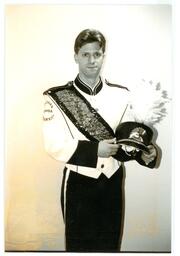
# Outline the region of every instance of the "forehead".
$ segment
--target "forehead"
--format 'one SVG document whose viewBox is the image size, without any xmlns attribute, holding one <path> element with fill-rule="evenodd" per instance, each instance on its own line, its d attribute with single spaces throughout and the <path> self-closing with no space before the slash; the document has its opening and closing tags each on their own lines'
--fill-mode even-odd
<svg viewBox="0 0 180 256">
<path fill-rule="evenodd" d="M 93 43 L 88 43 L 82 46 L 79 50 L 79 52 L 91 52 L 98 51 L 102 51 L 102 49 L 99 44 L 99 42 L 91 42 Z"/>
</svg>

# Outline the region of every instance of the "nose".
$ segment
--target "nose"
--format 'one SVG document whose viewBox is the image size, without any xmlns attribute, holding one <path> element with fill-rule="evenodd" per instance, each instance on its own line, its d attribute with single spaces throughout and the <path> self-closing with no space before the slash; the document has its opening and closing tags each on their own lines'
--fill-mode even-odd
<svg viewBox="0 0 180 256">
<path fill-rule="evenodd" d="M 90 55 L 89 58 L 89 63 L 94 63 L 95 61 L 95 59 L 93 55 Z"/>
</svg>

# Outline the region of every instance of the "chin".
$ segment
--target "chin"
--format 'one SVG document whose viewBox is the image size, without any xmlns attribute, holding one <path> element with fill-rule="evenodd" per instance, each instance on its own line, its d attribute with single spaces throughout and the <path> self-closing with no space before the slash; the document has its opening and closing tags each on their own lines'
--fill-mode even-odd
<svg viewBox="0 0 180 256">
<path fill-rule="evenodd" d="M 97 77 L 99 75 L 99 71 L 95 70 L 91 70 L 87 72 L 86 75 L 86 76 L 90 78 Z"/>
</svg>

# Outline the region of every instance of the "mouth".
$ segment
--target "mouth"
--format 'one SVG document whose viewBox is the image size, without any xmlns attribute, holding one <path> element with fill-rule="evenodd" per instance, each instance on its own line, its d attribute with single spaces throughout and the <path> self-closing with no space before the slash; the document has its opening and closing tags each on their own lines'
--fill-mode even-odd
<svg viewBox="0 0 180 256">
<path fill-rule="evenodd" d="M 91 69 L 97 69 L 97 67 L 95 66 L 89 66 L 86 68 Z"/>
</svg>

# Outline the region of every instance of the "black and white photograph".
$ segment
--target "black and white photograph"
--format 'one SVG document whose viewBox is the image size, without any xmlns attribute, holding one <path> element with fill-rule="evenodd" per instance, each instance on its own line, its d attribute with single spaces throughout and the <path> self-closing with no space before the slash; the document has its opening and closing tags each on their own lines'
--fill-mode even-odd
<svg viewBox="0 0 180 256">
<path fill-rule="evenodd" d="M 173 18 L 172 4 L 158 2 L 153 4 L 115 4 L 111 3 L 99 4 L 8 4 L 4 6 L 5 26 L 4 50 L 5 70 L 5 159 L 4 182 L 4 252 L 37 252 L 129 253 L 172 253 L 172 199 L 173 157 L 172 153 L 173 135 Z"/>
</svg>

